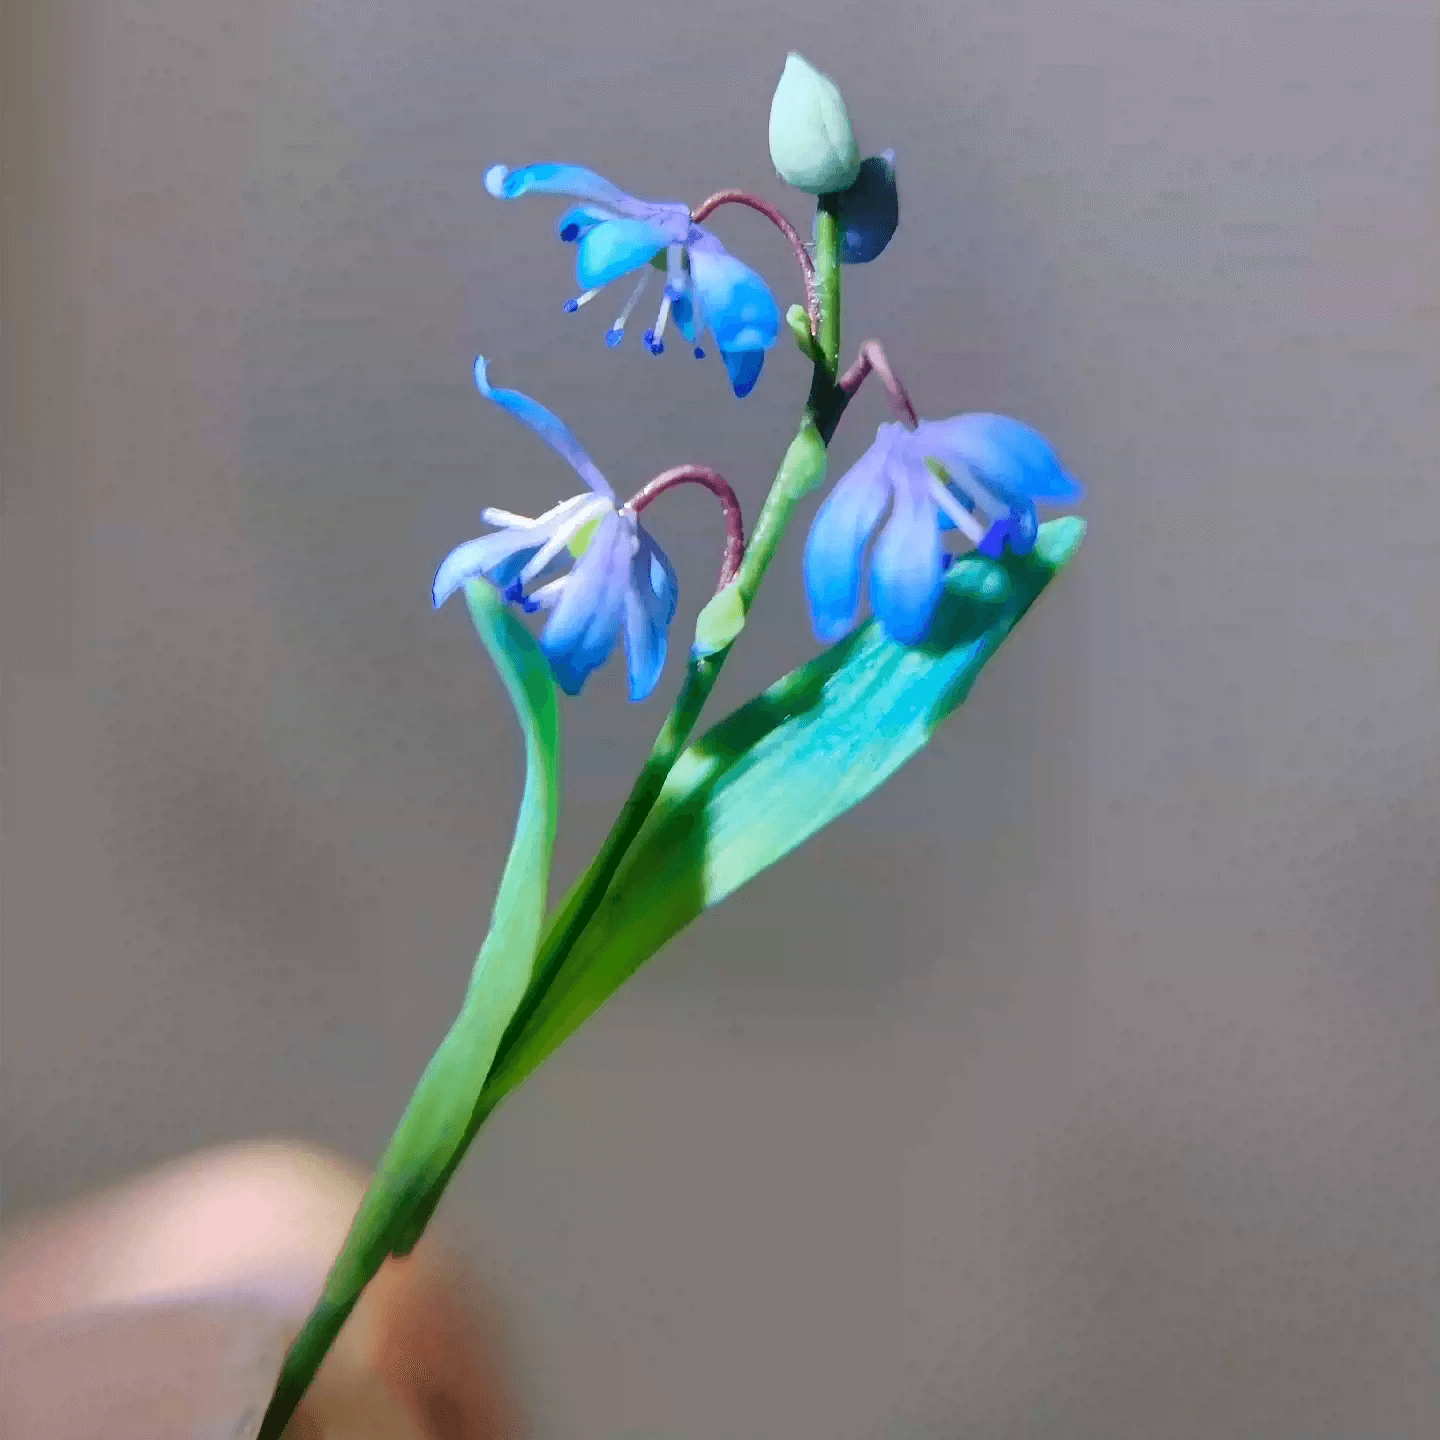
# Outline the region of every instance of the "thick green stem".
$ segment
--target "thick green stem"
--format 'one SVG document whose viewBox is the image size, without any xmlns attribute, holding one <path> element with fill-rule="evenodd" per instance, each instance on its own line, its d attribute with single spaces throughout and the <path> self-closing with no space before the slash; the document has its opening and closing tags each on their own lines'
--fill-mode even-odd
<svg viewBox="0 0 1440 1440">
<path fill-rule="evenodd" d="M 289 1352 L 255 1440 L 278 1440 L 363 1290 L 388 1256 L 408 1253 L 423 1232 L 472 1139 L 504 1094 L 485 1090 L 481 1075 L 468 1123 L 424 1194 L 398 1195 L 372 1185 L 328 1279 L 326 1289 Z M 691 651 L 682 687 L 623 806 L 594 860 L 573 888 L 550 925 L 536 959 L 533 978 L 485 1073 L 500 1072 L 586 925 L 597 911 L 624 857 L 656 803 L 666 779 L 687 744 L 729 652 L 729 646 L 708 655 Z M 810 391 L 800 425 L 755 524 L 735 581 L 747 611 L 800 501 L 824 481 L 827 445 L 850 397 L 836 385 L 841 334 L 841 275 L 838 254 L 838 225 L 828 197 L 821 196 L 816 220 L 814 264 L 821 323 Z M 447 1048 L 442 1042 L 386 1151 L 399 1143 L 421 1092 Z"/>
</svg>

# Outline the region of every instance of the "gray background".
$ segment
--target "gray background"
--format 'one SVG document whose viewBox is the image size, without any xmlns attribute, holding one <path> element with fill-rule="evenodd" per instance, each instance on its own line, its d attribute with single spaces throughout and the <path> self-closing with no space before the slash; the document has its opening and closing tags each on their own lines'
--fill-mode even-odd
<svg viewBox="0 0 1440 1440">
<path fill-rule="evenodd" d="M 792 427 L 805 367 L 784 345 L 743 407 L 712 362 L 603 348 L 611 300 L 574 319 L 559 312 L 573 280 L 543 199 L 502 208 L 479 185 L 492 160 L 573 159 L 659 197 L 745 184 L 805 214 L 769 171 L 764 118 L 785 50 L 797 45 L 841 83 L 864 147 L 898 149 L 904 222 L 883 261 L 850 274 L 847 346 L 878 332 L 927 415 L 999 407 L 1042 426 L 1092 487 L 1089 541 L 935 746 L 875 797 L 673 944 L 494 1119 L 446 1204 L 506 1300 L 540 1434 L 567 1437 L 1424 1438 L 1438 1433 L 1440 666 L 1436 5 L 1170 1 L 815 4 L 796 0 L 189 4 L 40 2 L 5 6 L 5 627 L 4 1200 L 28 1208 L 205 1141 L 286 1131 L 372 1157 L 453 1009 L 486 918 L 518 798 L 517 736 L 458 607 L 429 612 L 431 570 L 490 502 L 530 512 L 570 492 L 571 475 L 470 388 L 472 354 L 564 414 L 620 488 L 687 457 L 729 473 L 752 514 Z M 562 882 L 602 835 L 665 704 L 628 707 L 613 668 L 569 706 Z M 718 694 L 726 709 L 808 653 L 795 534 Z M 703 498 L 680 495 L 653 517 L 683 576 L 682 642 L 718 562 L 718 527 Z M 757 216 L 725 211 L 715 228 L 794 299 L 789 253 Z M 867 392 L 840 432 L 838 464 L 865 447 L 884 406 Z"/>
</svg>

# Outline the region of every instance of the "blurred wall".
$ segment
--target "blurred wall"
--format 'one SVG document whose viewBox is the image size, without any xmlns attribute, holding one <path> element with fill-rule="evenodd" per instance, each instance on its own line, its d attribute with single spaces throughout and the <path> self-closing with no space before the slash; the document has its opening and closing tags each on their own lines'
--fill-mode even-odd
<svg viewBox="0 0 1440 1440">
<path fill-rule="evenodd" d="M 1437 1198 L 1440 1194 L 1440 484 L 1436 4 L 1007 0 L 430 3 L 11 0 L 4 13 L 4 1203 L 25 1209 L 201 1143 L 278 1130 L 373 1156 L 458 1000 L 507 846 L 520 779 L 515 729 L 458 607 L 429 611 L 432 567 L 492 503 L 524 511 L 569 494 L 570 474 L 472 391 L 472 355 L 564 414 L 619 486 L 690 457 L 729 473 L 752 515 L 791 430 L 806 371 L 782 344 L 753 398 L 737 406 L 714 363 L 603 347 L 607 314 L 562 315 L 572 278 L 543 200 L 501 208 L 479 186 L 489 162 L 573 158 L 647 194 L 692 197 L 739 183 L 803 211 L 769 172 L 764 120 L 785 49 L 797 45 L 841 83 L 865 146 L 897 148 L 904 223 L 884 260 L 849 275 L 848 344 L 881 333 L 925 414 L 1003 408 L 1044 428 L 1092 487 L 1088 542 L 934 747 L 869 802 L 675 942 L 495 1118 L 446 1205 L 510 1304 L 538 1432 L 558 1437 L 1065 1437 L 1428 1437 L 1440 1432 Z M 665 706 L 629 707 L 611 670 L 566 710 L 568 779 L 559 880 L 574 874 L 605 829 Z M 794 535 L 719 692 L 726 709 L 810 652 Z M 718 530 L 706 502 L 684 495 L 654 517 L 683 575 L 682 641 L 717 563 Z M 788 252 L 756 216 L 725 211 L 716 229 L 795 299 Z M 884 406 L 868 392 L 841 429 L 837 465 L 865 447 Z"/>
</svg>

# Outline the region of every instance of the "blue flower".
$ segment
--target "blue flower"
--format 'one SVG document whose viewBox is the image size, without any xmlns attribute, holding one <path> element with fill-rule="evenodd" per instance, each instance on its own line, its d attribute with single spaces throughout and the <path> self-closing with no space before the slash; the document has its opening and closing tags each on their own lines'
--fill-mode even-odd
<svg viewBox="0 0 1440 1440">
<path fill-rule="evenodd" d="M 564 306 L 573 314 L 613 281 L 639 271 L 639 277 L 605 340 L 612 348 L 620 343 L 627 323 L 663 250 L 666 280 L 658 318 L 643 339 L 653 355 L 663 353 L 665 328 L 672 317 L 699 359 L 705 353 L 697 342 L 701 330 L 708 328 L 726 364 L 734 394 L 742 398 L 753 389 L 763 366 L 764 352 L 777 343 L 781 313 L 763 278 L 729 254 L 715 234 L 691 221 L 689 207 L 681 202 L 654 202 L 631 196 L 592 171 L 571 165 L 539 164 L 512 171 L 502 165 L 492 166 L 483 179 L 490 194 L 508 200 L 530 192 L 565 195 L 581 202 L 565 212 L 556 224 L 560 240 L 577 245 L 576 274 L 582 293 Z"/>
<path fill-rule="evenodd" d="M 953 529 L 965 534 L 983 555 L 999 557 L 1007 546 L 1015 555 L 1029 552 L 1039 531 L 1035 501 L 1069 505 L 1083 498 L 1083 486 L 1063 470 L 1052 447 L 1037 431 L 1015 420 L 994 414 L 968 414 L 937 422 L 921 422 L 912 432 L 899 423 L 881 424 L 874 444 L 838 482 L 816 515 L 805 547 L 804 576 L 815 632 L 823 643 L 838 640 L 857 624 L 866 546 L 879 529 L 870 559 L 869 593 L 872 610 L 889 637 L 908 646 L 923 640 L 935 615 L 950 557 L 942 544 L 942 532 Z"/>
<path fill-rule="evenodd" d="M 475 379 L 481 393 L 525 423 L 571 464 L 589 488 L 534 519 L 487 507 L 482 520 L 497 529 L 458 546 L 440 565 L 432 588 L 436 608 L 467 581 L 484 577 L 527 612 L 550 611 L 539 640 L 559 684 L 568 694 L 579 694 L 590 672 L 605 662 L 624 633 L 631 700 L 644 700 L 656 686 L 666 657 L 668 628 L 677 607 L 678 581 L 670 561 L 629 508 L 618 504 L 613 490 L 564 423 L 537 402 L 516 391 L 491 388 L 483 356 L 475 363 Z"/>
</svg>

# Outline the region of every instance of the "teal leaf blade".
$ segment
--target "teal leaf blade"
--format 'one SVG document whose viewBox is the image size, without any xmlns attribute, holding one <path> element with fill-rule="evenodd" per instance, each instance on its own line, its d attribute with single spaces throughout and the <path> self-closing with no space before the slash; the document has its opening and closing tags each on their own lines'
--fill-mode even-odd
<svg viewBox="0 0 1440 1440">
<path fill-rule="evenodd" d="M 484 1115 L 478 1104 L 501 1038 L 530 983 L 543 930 L 559 803 L 560 725 L 558 697 L 548 662 L 533 639 L 490 584 L 470 581 L 465 592 L 474 626 L 498 671 L 521 726 L 526 760 L 526 776 L 512 846 L 496 893 L 490 929 L 474 965 L 460 1013 L 428 1065 L 378 1165 L 318 1301 L 287 1356 L 259 1433 L 260 1440 L 279 1436 L 356 1301 L 387 1256 L 406 1253 L 414 1246 Z"/>
<path fill-rule="evenodd" d="M 751 700 L 691 745 L 673 768 L 659 799 L 596 912 L 522 1029 L 498 1061 L 482 1102 L 488 1110 L 535 1068 L 642 964 L 685 926 L 868 795 L 927 743 L 944 719 L 963 701 L 980 670 L 1082 542 L 1085 521 L 1068 517 L 1042 525 L 1033 553 L 996 561 L 968 555 L 952 566 L 938 619 L 926 644 L 909 650 L 888 640 L 873 621 Z"/>
</svg>

